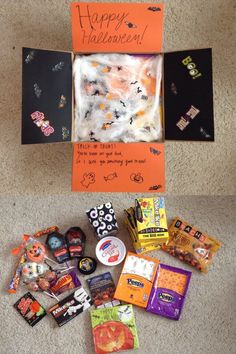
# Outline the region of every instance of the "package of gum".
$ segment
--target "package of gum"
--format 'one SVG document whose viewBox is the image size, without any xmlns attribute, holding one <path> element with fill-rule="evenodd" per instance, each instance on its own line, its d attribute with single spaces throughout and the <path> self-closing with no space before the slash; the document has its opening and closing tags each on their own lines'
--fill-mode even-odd
<svg viewBox="0 0 236 354">
<path fill-rule="evenodd" d="M 149 298 L 148 305 L 146 311 L 165 317 L 170 318 L 178 321 L 184 304 L 185 298 L 188 288 L 189 283 L 191 276 L 191 272 L 178 268 L 162 264 L 159 264 L 157 271 L 156 276 L 151 293 Z"/>
<path fill-rule="evenodd" d="M 114 296 L 114 298 L 123 301 L 139 306 L 143 308 L 146 308 L 154 279 L 159 262 L 157 259 L 149 257 L 128 252 L 121 274 L 118 283 Z"/>
<path fill-rule="evenodd" d="M 156 241 L 160 244 L 163 244 L 167 242 L 169 238 L 167 225 L 167 221 L 165 208 L 164 197 L 156 197 L 154 198 L 140 198 L 135 200 L 135 214 L 137 222 L 137 233 L 139 241 Z"/>
</svg>

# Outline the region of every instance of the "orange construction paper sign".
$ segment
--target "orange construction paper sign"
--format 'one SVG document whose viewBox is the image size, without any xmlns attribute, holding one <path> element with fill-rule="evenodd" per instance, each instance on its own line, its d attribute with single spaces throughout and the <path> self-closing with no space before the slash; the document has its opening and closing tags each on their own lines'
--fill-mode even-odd
<svg viewBox="0 0 236 354">
<path fill-rule="evenodd" d="M 108 52 L 131 53 L 146 53 L 161 52 L 162 48 L 163 16 L 163 4 L 147 3 L 87 3 L 74 2 L 71 4 L 72 14 L 72 30 L 73 52 L 87 53 Z"/>
<path fill-rule="evenodd" d="M 164 192 L 165 188 L 164 163 L 164 143 L 111 143 L 89 142 L 74 143 L 72 180 L 72 191 L 97 192 Z"/>
</svg>

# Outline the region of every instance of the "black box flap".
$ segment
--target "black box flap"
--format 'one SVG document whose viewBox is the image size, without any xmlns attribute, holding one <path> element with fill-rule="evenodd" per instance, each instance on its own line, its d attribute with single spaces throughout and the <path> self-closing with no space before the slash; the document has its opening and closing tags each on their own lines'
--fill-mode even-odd
<svg viewBox="0 0 236 354">
<path fill-rule="evenodd" d="M 23 75 L 22 86 L 22 144 L 50 143 L 55 142 L 71 141 L 72 120 L 73 104 L 72 100 L 73 96 L 72 89 L 72 53 L 66 52 L 46 50 L 27 48 L 23 48 L 22 75 Z"/>
<path fill-rule="evenodd" d="M 214 141 L 213 97 L 212 76 L 212 49 L 199 49 L 193 50 L 181 51 L 164 54 L 164 103 L 165 125 L 165 140 L 171 140 L 202 141 Z"/>
</svg>

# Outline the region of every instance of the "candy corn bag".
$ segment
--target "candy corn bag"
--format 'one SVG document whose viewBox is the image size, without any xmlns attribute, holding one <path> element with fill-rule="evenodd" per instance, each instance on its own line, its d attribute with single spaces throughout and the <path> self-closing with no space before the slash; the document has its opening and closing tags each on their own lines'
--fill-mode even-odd
<svg viewBox="0 0 236 354">
<path fill-rule="evenodd" d="M 221 243 L 210 236 L 206 233 L 202 233 L 196 228 L 177 216 L 171 225 L 168 230 L 169 232 L 169 242 L 163 245 L 162 249 L 167 252 L 173 256 L 203 272 L 207 272 L 209 267 L 212 263 L 212 259 L 215 254 L 221 246 Z"/>
</svg>

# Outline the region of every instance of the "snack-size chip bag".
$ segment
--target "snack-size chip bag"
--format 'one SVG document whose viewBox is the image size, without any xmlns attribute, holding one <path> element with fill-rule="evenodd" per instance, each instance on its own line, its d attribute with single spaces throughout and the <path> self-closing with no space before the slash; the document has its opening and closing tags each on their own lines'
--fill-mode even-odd
<svg viewBox="0 0 236 354">
<path fill-rule="evenodd" d="M 178 217 L 177 216 L 169 228 L 169 242 L 161 247 L 162 249 L 167 252 L 173 256 L 205 273 L 207 272 L 209 267 L 212 262 L 212 258 L 221 246 L 221 243 L 212 237 L 205 233 L 200 232 L 198 229 L 191 225 L 187 222 Z"/>
</svg>

